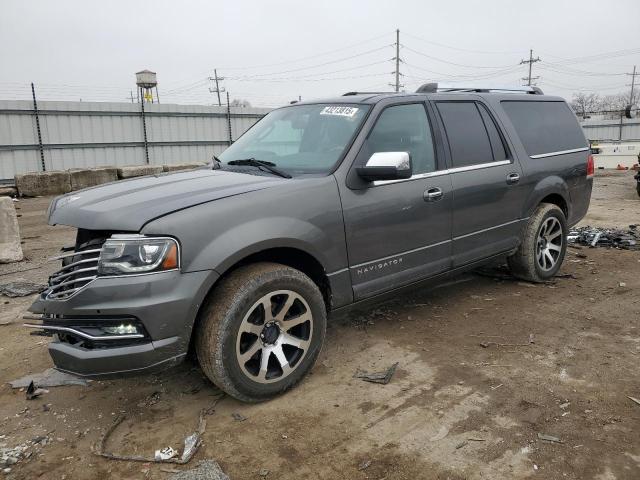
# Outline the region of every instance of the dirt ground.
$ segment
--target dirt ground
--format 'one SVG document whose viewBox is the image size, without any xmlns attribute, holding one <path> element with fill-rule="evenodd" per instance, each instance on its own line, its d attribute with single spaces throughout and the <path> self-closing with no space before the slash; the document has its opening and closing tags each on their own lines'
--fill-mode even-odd
<svg viewBox="0 0 640 480">
<path fill-rule="evenodd" d="M 538 285 L 471 274 L 438 288 L 408 293 L 362 313 L 334 318 L 329 327 L 326 345 L 311 375 L 290 393 L 264 404 L 247 405 L 226 397 L 216 403 L 219 393 L 191 361 L 164 373 L 133 378 L 91 382 L 89 386 L 55 387 L 38 399 L 27 401 L 23 391 L 11 389 L 7 382 L 27 374 L 40 372 L 51 366 L 45 337 L 30 336 L 17 320 L 32 300 L 0 298 L 0 321 L 16 320 L 0 328 L 0 447 L 27 446 L 22 457 L 3 478 L 20 479 L 168 478 L 167 469 L 187 470 L 203 459 L 216 459 L 231 479 L 523 479 L 527 478 L 616 480 L 640 478 L 640 406 L 627 397 L 640 397 L 640 251 L 570 248 L 561 272 L 576 278 L 558 278 L 550 285 Z M 49 198 L 18 201 L 26 261 L 0 267 L 0 283 L 20 279 L 43 282 L 56 265 L 42 263 L 63 244 L 73 243 L 72 229 L 45 226 L 44 215 Z M 630 172 L 597 172 L 591 210 L 583 224 L 621 226 L 640 222 L 640 204 Z M 181 450 L 184 437 L 195 430 L 200 409 L 209 408 L 204 444 L 189 465 L 175 466 L 108 460 L 92 455 L 92 447 L 118 415 L 127 415 L 106 446 L 113 453 L 152 456 L 155 449 L 170 445 Z M 357 369 L 382 370 L 396 362 L 400 363 L 389 385 L 369 384 L 353 377 Z M 539 439 L 538 434 L 556 437 L 560 443 Z M 235 420 L 233 414 L 240 413 L 245 420 Z"/>
</svg>

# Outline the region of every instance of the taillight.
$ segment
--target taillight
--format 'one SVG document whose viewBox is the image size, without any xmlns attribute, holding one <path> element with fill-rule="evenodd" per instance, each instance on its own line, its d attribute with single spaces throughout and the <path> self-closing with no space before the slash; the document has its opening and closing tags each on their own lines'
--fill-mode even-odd
<svg viewBox="0 0 640 480">
<path fill-rule="evenodd" d="M 589 154 L 587 162 L 587 178 L 592 178 L 594 175 L 595 170 L 594 159 L 593 155 Z"/>
</svg>

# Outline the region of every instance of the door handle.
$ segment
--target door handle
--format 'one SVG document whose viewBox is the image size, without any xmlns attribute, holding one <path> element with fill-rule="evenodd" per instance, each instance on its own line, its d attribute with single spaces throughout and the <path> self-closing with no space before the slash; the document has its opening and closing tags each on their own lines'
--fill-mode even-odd
<svg viewBox="0 0 640 480">
<path fill-rule="evenodd" d="M 507 184 L 511 184 L 510 185 L 518 183 L 520 179 L 520 175 L 517 173 L 514 172 L 507 175 Z"/>
<path fill-rule="evenodd" d="M 428 202 L 432 202 L 440 200 L 443 196 L 444 195 L 442 190 L 438 187 L 434 187 L 426 190 L 423 195 L 423 199 Z"/>
</svg>

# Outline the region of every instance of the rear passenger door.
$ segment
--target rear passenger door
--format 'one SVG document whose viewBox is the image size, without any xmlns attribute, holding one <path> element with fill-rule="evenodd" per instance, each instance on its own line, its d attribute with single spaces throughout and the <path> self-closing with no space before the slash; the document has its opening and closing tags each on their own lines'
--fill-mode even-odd
<svg viewBox="0 0 640 480">
<path fill-rule="evenodd" d="M 435 101 L 450 152 L 450 168 L 453 192 L 452 245 L 453 268 L 515 248 L 519 240 L 520 220 L 524 192 L 520 186 L 522 173 L 519 164 L 515 161 L 505 137 L 486 105 L 476 99 L 460 101 Z"/>
</svg>

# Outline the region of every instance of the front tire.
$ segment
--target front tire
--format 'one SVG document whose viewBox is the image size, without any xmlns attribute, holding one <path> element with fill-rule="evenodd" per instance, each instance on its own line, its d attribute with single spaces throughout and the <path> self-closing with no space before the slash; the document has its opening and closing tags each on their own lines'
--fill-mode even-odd
<svg viewBox="0 0 640 480">
<path fill-rule="evenodd" d="M 202 369 L 210 380 L 229 395 L 246 402 L 260 402 L 276 396 L 292 387 L 301 380 L 314 364 L 324 341 L 326 326 L 326 310 L 322 294 L 312 280 L 300 271 L 276 263 L 257 263 L 238 268 L 222 281 L 210 295 L 201 312 L 195 340 L 196 353 Z"/>
<path fill-rule="evenodd" d="M 535 282 L 544 282 L 553 277 L 558 271 L 564 259 L 566 251 L 567 224 L 565 214 L 556 204 L 541 203 L 530 218 L 525 229 L 521 243 L 516 252 L 508 258 L 508 263 L 513 275 L 524 280 Z"/>
</svg>

